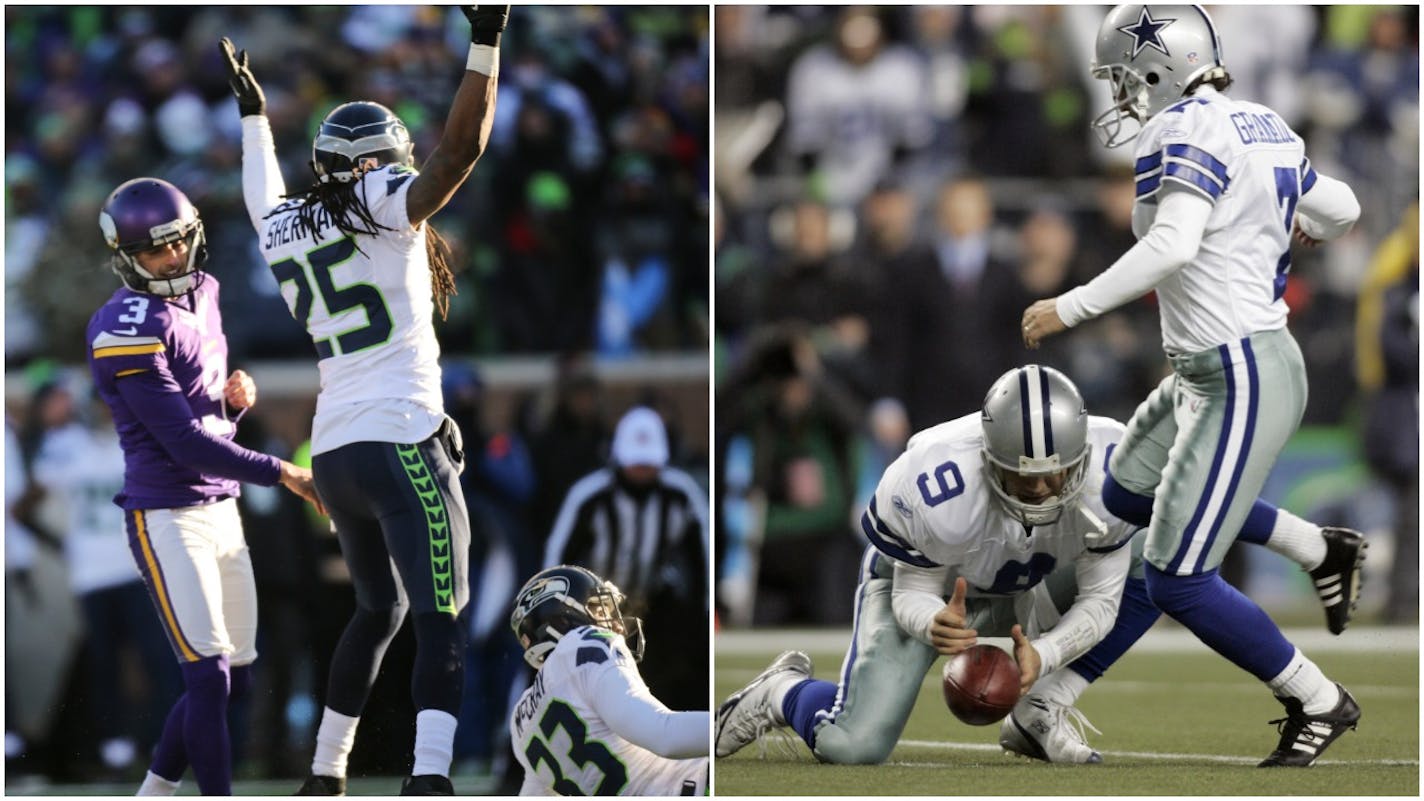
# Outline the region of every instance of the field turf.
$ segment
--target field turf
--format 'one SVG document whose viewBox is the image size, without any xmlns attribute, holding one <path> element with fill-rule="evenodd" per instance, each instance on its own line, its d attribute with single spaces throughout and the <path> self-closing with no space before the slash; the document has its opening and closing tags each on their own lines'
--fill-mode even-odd
<svg viewBox="0 0 1424 801">
<path fill-rule="evenodd" d="M 1312 769 L 1258 769 L 1254 765 L 1274 748 L 1279 735 L 1266 721 L 1283 716 L 1283 709 L 1260 683 L 1202 646 L 1175 625 L 1161 624 L 1083 695 L 1079 707 L 1104 734 L 1088 734 L 1090 743 L 1104 755 L 1104 765 L 1052 765 L 1007 755 L 997 745 L 998 724 L 973 728 L 954 719 L 944 706 L 940 686 L 941 660 L 930 670 L 902 739 L 886 765 L 840 766 L 818 764 L 794 733 L 768 735 L 765 751 L 756 743 L 715 764 L 715 793 L 721 795 L 939 795 L 943 796 L 1174 795 L 1419 795 L 1419 682 L 1417 629 L 1352 629 L 1337 639 L 1313 630 L 1289 630 L 1286 635 L 1354 694 L 1364 711 L 1358 730 L 1344 734 Z M 847 633 L 801 632 L 718 633 L 716 644 L 716 702 L 750 680 L 783 648 L 807 649 L 816 664 L 816 677 L 836 680 Z"/>
</svg>

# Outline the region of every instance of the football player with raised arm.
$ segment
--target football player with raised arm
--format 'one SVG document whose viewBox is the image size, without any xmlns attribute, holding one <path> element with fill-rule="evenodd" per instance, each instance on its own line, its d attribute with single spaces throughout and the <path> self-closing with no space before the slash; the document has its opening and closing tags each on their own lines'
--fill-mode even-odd
<svg viewBox="0 0 1424 801">
<path fill-rule="evenodd" d="M 1265 612 L 1217 575 L 1225 551 L 1252 522 L 1256 496 L 1304 412 L 1308 387 L 1302 355 L 1287 327 L 1286 285 L 1292 238 L 1308 246 L 1343 236 L 1359 216 L 1359 204 L 1348 186 L 1314 170 L 1299 138 L 1272 109 L 1223 95 L 1230 82 L 1215 25 L 1201 6 L 1122 5 L 1109 12 L 1098 32 L 1092 74 L 1111 83 L 1115 104 L 1092 123 L 1110 148 L 1135 140 L 1137 197 L 1132 220 L 1140 241 L 1096 278 L 1056 298 L 1036 302 L 1022 315 L 1023 338 L 1028 347 L 1156 289 L 1164 348 L 1173 370 L 1137 409 L 1112 459 L 1103 489 L 1104 506 L 1122 519 L 1149 526 L 1145 552 L 1147 589 L 1153 604 L 1191 630 L 1204 643 L 1266 684 L 1286 708 L 1279 744 L 1260 766 L 1307 766 L 1361 717 L 1355 698 L 1292 645 Z M 1352 568 L 1318 591 L 1352 603 L 1359 573 Z M 1323 560 L 1326 549 L 1303 533 L 1282 532 Z"/>
<path fill-rule="evenodd" d="M 288 195 L 278 165 L 263 96 L 243 54 L 221 40 L 242 119 L 244 196 L 260 245 L 294 317 L 310 331 L 319 361 L 320 388 L 312 430 L 313 467 L 317 488 L 330 514 L 354 585 L 357 607 L 335 650 L 312 769 L 299 794 L 344 794 L 347 761 L 359 719 L 388 644 L 411 609 L 417 645 L 411 690 L 417 712 L 413 767 L 400 792 L 410 795 L 454 794 L 448 775 L 463 684 L 463 628 L 456 619 L 468 601 L 469 520 L 458 476 L 463 465 L 460 432 L 443 411 L 439 349 L 431 317 L 438 306 L 443 316 L 455 287 L 443 243 L 428 222 L 462 184 L 485 149 L 494 115 L 500 41 L 509 6 L 461 6 L 472 28 L 465 70 L 437 146 L 417 172 L 407 127 L 386 107 L 366 100 L 343 104 L 325 116 L 313 144 L 314 184 Z"/>
<path fill-rule="evenodd" d="M 231 795 L 231 750 L 226 717 L 229 701 L 250 689 L 256 650 L 257 600 L 250 558 L 236 504 L 240 481 L 271 486 L 279 483 L 320 507 L 310 471 L 233 443 L 237 421 L 256 401 L 256 385 L 243 371 L 227 372 L 227 345 L 220 318 L 217 279 L 202 270 L 207 256 L 203 226 L 196 209 L 180 190 L 159 178 L 137 178 L 120 185 L 107 199 L 98 218 L 107 245 L 114 251 L 111 266 L 125 284 L 91 317 L 87 329 L 88 359 L 96 391 L 110 409 L 124 455 L 124 485 L 114 500 L 125 512 L 130 549 L 181 667 L 186 690 L 171 709 L 139 795 L 173 795 L 190 764 L 202 795 Z"/>
<path fill-rule="evenodd" d="M 616 586 L 583 567 L 560 565 L 535 573 L 517 594 L 510 622 L 528 663 L 538 671 L 513 708 L 510 721 L 511 743 L 526 775 L 519 795 L 582 795 L 667 796 L 708 794 L 709 771 L 708 744 L 710 717 L 707 711 L 671 711 L 653 696 L 636 668 L 645 649 L 640 620 L 622 615 L 623 594 Z"/>
</svg>

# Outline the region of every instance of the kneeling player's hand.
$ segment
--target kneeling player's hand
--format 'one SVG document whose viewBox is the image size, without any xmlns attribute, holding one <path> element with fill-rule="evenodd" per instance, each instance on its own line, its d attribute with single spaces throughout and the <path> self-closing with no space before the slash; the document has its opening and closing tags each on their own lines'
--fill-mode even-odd
<svg viewBox="0 0 1424 801">
<path fill-rule="evenodd" d="M 957 577 L 955 584 L 955 589 L 949 601 L 934 617 L 930 631 L 932 644 L 940 654 L 955 655 L 977 644 L 977 630 L 967 628 L 967 613 L 965 597 L 967 593 L 967 581 L 962 577 Z"/>
<path fill-rule="evenodd" d="M 237 409 L 246 409 L 255 405 L 257 398 L 257 392 L 255 383 L 251 377 L 242 370 L 236 370 L 229 377 L 224 387 L 224 398 L 228 406 Z"/>
<path fill-rule="evenodd" d="M 326 511 L 315 489 L 313 476 L 310 470 L 283 460 L 280 463 L 281 474 L 279 479 L 281 484 L 300 497 L 312 504 L 321 515 L 326 516 Z"/>
<path fill-rule="evenodd" d="M 1038 677 L 1041 670 L 1041 659 L 1036 649 L 1024 634 L 1020 625 L 1015 624 L 1010 632 L 1014 643 L 1014 654 L 1019 666 L 1021 675 L 1021 697 L 1027 694 Z"/>
</svg>

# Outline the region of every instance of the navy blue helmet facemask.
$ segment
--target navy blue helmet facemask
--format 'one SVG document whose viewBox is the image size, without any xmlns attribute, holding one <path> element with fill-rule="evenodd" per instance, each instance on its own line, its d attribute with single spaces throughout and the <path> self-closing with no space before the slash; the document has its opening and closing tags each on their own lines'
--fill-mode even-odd
<svg viewBox="0 0 1424 801">
<path fill-rule="evenodd" d="M 361 174 L 388 164 L 413 165 L 413 145 L 407 128 L 391 110 L 378 103 L 367 101 L 354 101 L 339 106 L 326 116 L 313 143 L 313 168 L 321 182 L 349 183 L 358 179 Z"/>
<path fill-rule="evenodd" d="M 510 624 L 524 651 L 526 662 L 538 669 L 565 634 L 581 626 L 597 626 L 623 635 L 636 663 L 642 660 L 644 644 L 640 618 L 623 616 L 621 608 L 624 596 L 616 586 L 583 567 L 562 565 L 538 572 L 526 582 L 517 595 Z"/>
</svg>

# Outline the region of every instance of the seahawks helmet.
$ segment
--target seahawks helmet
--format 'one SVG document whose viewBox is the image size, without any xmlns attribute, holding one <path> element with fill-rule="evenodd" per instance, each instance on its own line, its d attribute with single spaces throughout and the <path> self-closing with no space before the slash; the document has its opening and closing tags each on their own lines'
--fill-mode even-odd
<svg viewBox="0 0 1424 801">
<path fill-rule="evenodd" d="M 1083 491 L 1092 446 L 1088 443 L 1088 418 L 1082 397 L 1075 385 L 1058 370 L 1037 365 L 1010 370 L 995 381 L 985 399 L 981 416 L 984 466 L 991 491 L 1009 513 L 1029 527 L 1054 523 Z M 1065 473 L 1059 493 L 1032 503 L 1018 498 L 1005 488 L 1006 474 L 1013 473 L 1023 477 L 1049 476 Z"/>
<path fill-rule="evenodd" d="M 413 165 L 413 144 L 406 127 L 390 109 L 378 103 L 366 101 L 344 103 L 331 111 L 323 121 L 313 144 L 313 167 L 322 183 L 334 180 L 340 183 L 353 182 L 363 173 L 387 164 Z"/>
<path fill-rule="evenodd" d="M 581 566 L 560 565 L 540 572 L 529 579 L 517 595 L 510 621 L 511 627 L 524 650 L 525 660 L 537 670 L 562 637 L 580 626 L 591 625 L 623 634 L 635 661 L 642 661 L 644 643 L 640 618 L 622 616 L 623 593 L 614 585 Z"/>
<path fill-rule="evenodd" d="M 130 289 L 165 297 L 177 297 L 191 292 L 199 286 L 205 274 L 202 269 L 207 257 L 203 224 L 196 209 L 183 192 L 164 180 L 144 177 L 124 182 L 109 195 L 100 211 L 99 224 L 107 245 L 114 251 L 112 269 Z M 188 245 L 188 262 L 184 273 L 170 278 L 159 278 L 143 268 L 135 257 L 139 252 L 183 240 Z"/>
<path fill-rule="evenodd" d="M 1092 71 L 1092 77 L 1110 81 L 1114 105 L 1094 119 L 1090 125 L 1107 147 L 1117 147 L 1133 139 L 1149 118 L 1180 100 L 1195 81 L 1225 74 L 1220 40 L 1209 14 L 1199 5 L 1121 5 L 1111 10 L 1098 29 Z M 1139 124 L 1124 136 L 1123 123 L 1129 117 Z"/>
</svg>

